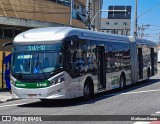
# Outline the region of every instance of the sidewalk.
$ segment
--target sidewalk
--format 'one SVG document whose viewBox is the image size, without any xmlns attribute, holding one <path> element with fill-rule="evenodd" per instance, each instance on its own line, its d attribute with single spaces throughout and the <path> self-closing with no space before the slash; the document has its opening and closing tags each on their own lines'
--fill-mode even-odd
<svg viewBox="0 0 160 124">
<path fill-rule="evenodd" d="M 14 99 L 10 93 L 10 91 L 5 89 L 0 89 L 0 103 L 2 103 L 8 101 L 14 100 Z"/>
</svg>

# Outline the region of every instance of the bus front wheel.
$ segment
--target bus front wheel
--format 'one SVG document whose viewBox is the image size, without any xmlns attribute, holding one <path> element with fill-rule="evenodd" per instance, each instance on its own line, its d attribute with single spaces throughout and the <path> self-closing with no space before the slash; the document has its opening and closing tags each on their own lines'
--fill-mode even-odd
<svg viewBox="0 0 160 124">
<path fill-rule="evenodd" d="M 84 85 L 84 97 L 83 95 L 84 100 L 87 100 L 91 98 L 93 94 L 93 87 L 90 83 L 86 82 Z"/>
</svg>

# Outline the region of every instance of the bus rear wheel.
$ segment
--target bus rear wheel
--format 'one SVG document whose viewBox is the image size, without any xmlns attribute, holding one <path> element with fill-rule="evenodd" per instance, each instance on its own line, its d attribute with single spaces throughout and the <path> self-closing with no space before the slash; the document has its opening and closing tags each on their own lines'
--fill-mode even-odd
<svg viewBox="0 0 160 124">
<path fill-rule="evenodd" d="M 84 100 L 86 100 L 90 99 L 93 95 L 93 86 L 89 83 L 88 82 L 84 84 L 84 95 L 83 96 Z"/>
</svg>

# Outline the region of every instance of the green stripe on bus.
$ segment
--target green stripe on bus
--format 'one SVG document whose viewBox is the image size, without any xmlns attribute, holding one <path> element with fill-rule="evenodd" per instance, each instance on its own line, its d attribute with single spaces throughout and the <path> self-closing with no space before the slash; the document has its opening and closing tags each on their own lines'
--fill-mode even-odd
<svg viewBox="0 0 160 124">
<path fill-rule="evenodd" d="M 15 87 L 20 88 L 42 88 L 50 86 L 49 83 L 49 82 L 50 81 L 46 80 L 42 82 L 30 83 L 23 82 L 17 81 L 15 83 Z"/>
</svg>

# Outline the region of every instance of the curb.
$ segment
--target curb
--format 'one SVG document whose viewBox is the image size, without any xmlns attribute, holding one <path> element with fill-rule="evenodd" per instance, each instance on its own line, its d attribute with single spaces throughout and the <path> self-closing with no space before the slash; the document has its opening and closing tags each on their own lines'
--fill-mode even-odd
<svg viewBox="0 0 160 124">
<path fill-rule="evenodd" d="M 10 101 L 19 100 L 19 98 L 11 98 L 7 99 L 2 99 L 1 98 L 0 103 L 4 103 Z"/>
</svg>

